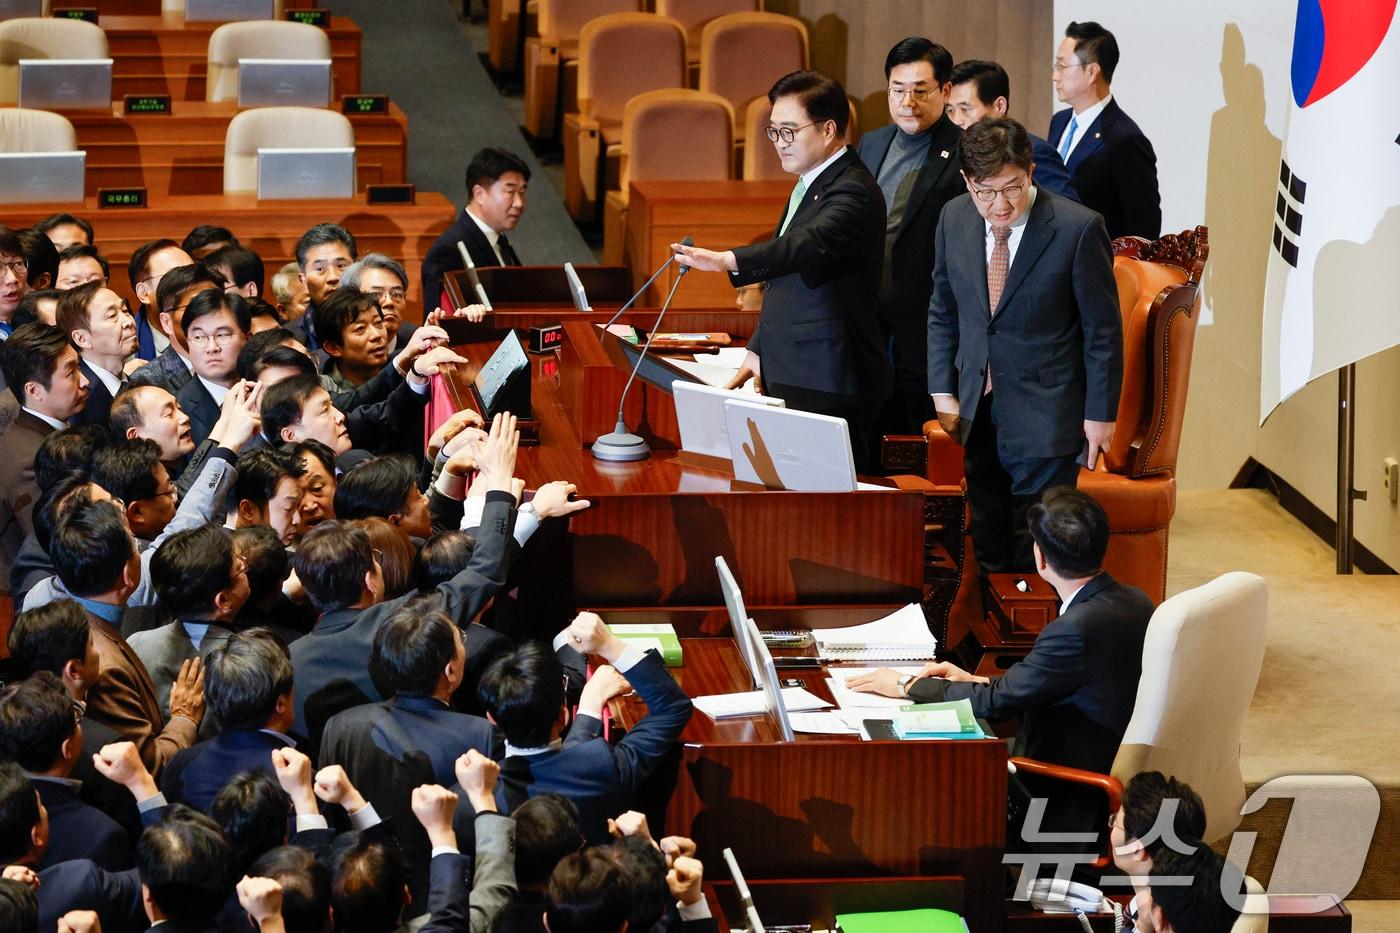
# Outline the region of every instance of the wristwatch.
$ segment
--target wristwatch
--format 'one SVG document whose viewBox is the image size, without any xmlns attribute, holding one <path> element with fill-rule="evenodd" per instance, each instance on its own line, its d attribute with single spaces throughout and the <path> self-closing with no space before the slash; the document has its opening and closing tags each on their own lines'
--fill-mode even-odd
<svg viewBox="0 0 1400 933">
<path fill-rule="evenodd" d="M 909 686 L 917 679 L 917 675 L 910 674 L 901 677 L 896 681 L 902 695 L 907 698 Z"/>
</svg>

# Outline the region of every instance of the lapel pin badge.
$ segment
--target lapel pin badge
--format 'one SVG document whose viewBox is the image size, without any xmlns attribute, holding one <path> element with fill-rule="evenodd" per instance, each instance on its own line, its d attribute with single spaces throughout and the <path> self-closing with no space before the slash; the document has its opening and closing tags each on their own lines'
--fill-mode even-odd
<svg viewBox="0 0 1400 933">
<path fill-rule="evenodd" d="M 942 150 L 940 154 L 942 158 L 946 159 L 949 158 L 949 150 Z"/>
<path fill-rule="evenodd" d="M 1101 133 L 1096 131 L 1095 136 L 1096 140 L 1097 139 L 1101 138 Z"/>
</svg>

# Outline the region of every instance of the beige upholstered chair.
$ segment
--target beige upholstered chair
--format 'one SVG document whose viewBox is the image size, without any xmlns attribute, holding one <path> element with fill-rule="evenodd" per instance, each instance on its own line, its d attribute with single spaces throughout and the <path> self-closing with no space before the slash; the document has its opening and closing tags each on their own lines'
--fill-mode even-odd
<svg viewBox="0 0 1400 933">
<path fill-rule="evenodd" d="M 754 98 L 764 96 L 778 78 L 790 72 L 807 68 L 809 57 L 807 28 L 799 19 L 770 13 L 751 12 L 730 14 L 713 19 L 702 29 L 699 83 L 699 90 L 720 95 L 729 101 L 736 114 L 747 112 L 748 105 Z"/>
<path fill-rule="evenodd" d="M 259 148 L 346 148 L 355 146 L 354 130 L 349 120 L 341 114 L 328 109 L 297 107 L 268 107 L 242 111 L 231 120 L 226 135 L 224 162 L 224 194 L 254 193 L 257 188 L 257 152 Z"/>
<path fill-rule="evenodd" d="M 104 59 L 109 57 L 106 34 L 100 27 L 84 21 L 55 18 L 20 18 L 0 22 L 0 105 L 17 103 L 19 87 L 19 60 L 26 59 L 67 58 L 72 59 Z"/>
<path fill-rule="evenodd" d="M 70 152 L 78 150 L 75 128 L 69 120 L 60 114 L 33 109 L 9 108 L 0 108 L 0 153 L 51 152 Z"/>
<path fill-rule="evenodd" d="M 604 213 L 604 263 L 626 265 L 625 226 L 630 181 L 651 179 L 719 181 L 732 179 L 733 114 L 724 98 L 688 89 L 660 89 L 632 97 L 627 103 L 622 120 L 618 188 L 607 192 Z"/>
<path fill-rule="evenodd" d="M 560 127 L 562 115 L 576 110 L 577 73 L 580 35 L 585 25 L 593 19 L 610 14 L 641 11 L 641 0 L 538 0 L 537 35 L 526 38 L 524 53 L 525 87 L 523 125 L 527 132 L 540 139 L 553 139 Z"/>
<path fill-rule="evenodd" d="M 670 17 L 681 23 L 687 34 L 687 65 L 693 68 L 698 66 L 700 56 L 701 40 L 704 26 L 714 19 L 728 14 L 761 11 L 761 0 L 656 0 L 656 13 Z"/>
<path fill-rule="evenodd" d="M 332 58 L 330 41 L 325 31 L 309 24 L 270 20 L 227 23 L 216 28 L 210 36 L 207 59 L 206 100 L 213 102 L 237 99 L 238 93 L 238 63 L 241 58 L 290 59 L 328 59 Z"/>
</svg>

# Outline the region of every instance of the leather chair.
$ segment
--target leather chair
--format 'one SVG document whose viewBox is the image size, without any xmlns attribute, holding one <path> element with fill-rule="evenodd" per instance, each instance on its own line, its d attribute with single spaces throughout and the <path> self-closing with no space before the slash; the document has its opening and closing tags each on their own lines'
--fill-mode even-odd
<svg viewBox="0 0 1400 933">
<path fill-rule="evenodd" d="M 355 140 L 353 126 L 344 115 L 328 109 L 300 107 L 262 107 L 242 111 L 231 120 L 226 135 L 224 161 L 224 194 L 256 193 L 257 188 L 257 152 L 259 148 L 354 148 Z"/>
<path fill-rule="evenodd" d="M 1123 786 L 1139 773 L 1156 770 L 1186 782 L 1203 798 L 1207 821 L 1204 841 L 1210 845 L 1229 836 L 1239 826 L 1246 793 L 1240 766 L 1240 742 L 1243 722 L 1255 690 L 1263 663 L 1268 615 L 1268 584 L 1260 575 L 1236 571 L 1163 601 L 1150 619 L 1143 648 L 1142 673 L 1131 718 L 1108 776 L 1023 758 L 1010 759 L 1015 770 L 1104 789 L 1107 801 L 1105 818 L 1120 806 Z"/>
<path fill-rule="evenodd" d="M 747 114 L 749 105 L 755 98 L 765 97 L 775 81 L 789 72 L 806 69 L 809 62 L 809 45 L 807 27 L 800 19 L 766 12 L 731 13 L 716 18 L 704 25 L 701 36 L 698 90 L 716 94 L 728 100 L 735 114 Z M 735 145 L 742 149 L 748 145 L 748 120 L 738 126 L 740 135 Z"/>
<path fill-rule="evenodd" d="M 681 23 L 687 34 L 687 67 L 691 80 L 697 79 L 703 28 L 712 20 L 728 14 L 761 11 L 762 0 L 656 0 L 656 13 L 670 17 Z"/>
<path fill-rule="evenodd" d="M 12 105 L 18 103 L 19 81 L 19 60 L 24 59 L 103 59 L 110 57 L 106 34 L 99 26 L 83 21 L 58 18 L 24 17 L 0 22 L 0 105 Z"/>
<path fill-rule="evenodd" d="M 273 20 L 231 22 L 220 26 L 210 34 L 207 58 L 206 100 L 212 102 L 238 99 L 238 61 L 243 58 L 329 60 L 332 56 L 329 37 L 323 29 L 308 24 Z"/>
<path fill-rule="evenodd" d="M 526 131 L 538 139 L 555 139 L 560 128 L 563 114 L 576 111 L 579 40 L 584 26 L 593 19 L 615 13 L 638 12 L 643 8 L 640 0 L 539 0 L 537 19 L 538 35 L 526 39 L 524 51 L 525 93 L 523 124 Z"/>
<path fill-rule="evenodd" d="M 565 205 L 571 217 L 580 222 L 595 222 L 603 191 L 616 185 L 624 112 L 629 101 L 637 95 L 660 89 L 685 87 L 685 34 L 680 22 L 650 13 L 618 13 L 597 18 L 584 25 L 579 38 L 578 79 L 578 112 L 566 115 L 564 125 Z"/>
<path fill-rule="evenodd" d="M 78 150 L 75 128 L 67 118 L 57 113 L 27 108 L 0 108 L 0 153 L 51 152 L 72 152 Z"/>
<path fill-rule="evenodd" d="M 662 89 L 635 96 L 625 106 L 622 123 L 617 190 L 607 191 L 604 212 L 604 264 L 629 264 L 626 246 L 626 218 L 630 183 L 633 179 L 728 180 L 732 177 L 733 115 L 728 102 L 718 96 L 687 89 Z"/>
<path fill-rule="evenodd" d="M 1209 251 L 1207 227 L 1151 241 L 1129 236 L 1114 241 L 1114 271 L 1124 326 L 1124 375 L 1113 443 L 1094 471 L 1081 469 L 1078 485 L 1104 506 L 1110 521 L 1111 538 L 1104 565 L 1118 580 L 1140 587 L 1157 603 L 1165 597 L 1169 522 L 1174 514 L 1176 498 L 1175 469 L 1185 410 L 1200 299 L 1200 280 Z M 934 420 L 923 425 L 927 443 L 927 476 L 932 483 L 946 485 L 962 482 L 962 450 Z"/>
</svg>

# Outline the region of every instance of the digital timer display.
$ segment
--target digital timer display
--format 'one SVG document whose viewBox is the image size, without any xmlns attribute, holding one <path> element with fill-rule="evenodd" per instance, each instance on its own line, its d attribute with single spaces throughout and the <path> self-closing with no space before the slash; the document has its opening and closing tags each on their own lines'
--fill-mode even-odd
<svg viewBox="0 0 1400 933">
<path fill-rule="evenodd" d="M 531 327 L 529 331 L 528 350 L 533 353 L 547 353 L 558 349 L 564 341 L 564 333 L 561 324 L 548 325 Z"/>
</svg>

